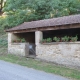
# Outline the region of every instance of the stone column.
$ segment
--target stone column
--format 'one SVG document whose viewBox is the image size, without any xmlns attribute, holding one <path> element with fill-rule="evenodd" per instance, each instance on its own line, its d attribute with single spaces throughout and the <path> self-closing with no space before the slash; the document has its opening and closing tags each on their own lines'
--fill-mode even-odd
<svg viewBox="0 0 80 80">
<path fill-rule="evenodd" d="M 11 38 L 12 34 L 10 33 L 8 33 L 8 44 L 11 44 Z"/>
<path fill-rule="evenodd" d="M 8 44 L 11 44 L 14 39 L 15 41 L 18 37 L 14 34 L 12 33 L 8 33 Z"/>
<path fill-rule="evenodd" d="M 12 44 L 11 44 L 13 40 L 17 39 L 17 37 L 12 33 L 8 33 L 8 53 L 10 53 L 12 46 Z"/>
<path fill-rule="evenodd" d="M 41 41 L 43 37 L 43 33 L 40 31 L 36 31 L 35 34 L 35 43 L 36 45 L 40 45 L 40 41 Z"/>
<path fill-rule="evenodd" d="M 12 40 L 11 39 L 12 33 L 8 33 L 8 53 L 10 53 L 11 44 Z"/>
</svg>

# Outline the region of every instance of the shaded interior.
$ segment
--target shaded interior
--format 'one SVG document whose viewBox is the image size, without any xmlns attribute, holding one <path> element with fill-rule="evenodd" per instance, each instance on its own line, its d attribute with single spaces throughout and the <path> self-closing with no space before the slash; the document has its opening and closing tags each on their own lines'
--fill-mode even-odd
<svg viewBox="0 0 80 80">
<path fill-rule="evenodd" d="M 28 32 L 26 33 L 15 33 L 15 34 L 19 39 L 23 39 L 23 37 L 26 41 L 27 42 L 31 43 L 35 43 L 35 32 Z"/>
<path fill-rule="evenodd" d="M 55 37 L 55 36 L 58 37 L 70 36 L 74 37 L 74 36 L 78 35 L 78 41 L 80 41 L 80 28 L 75 28 L 71 29 L 66 29 L 56 30 L 44 31 L 43 32 L 43 39 L 50 38 L 54 39 L 52 38 Z"/>
</svg>

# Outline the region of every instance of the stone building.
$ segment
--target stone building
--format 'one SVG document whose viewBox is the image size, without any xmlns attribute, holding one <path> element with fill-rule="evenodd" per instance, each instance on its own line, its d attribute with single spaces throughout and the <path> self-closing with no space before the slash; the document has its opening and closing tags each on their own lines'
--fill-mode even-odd
<svg viewBox="0 0 80 80">
<path fill-rule="evenodd" d="M 80 67 L 80 14 L 77 15 L 73 15 L 61 17 L 49 19 L 40 20 L 36 21 L 29 22 L 25 22 L 22 24 L 13 28 L 6 30 L 7 33 L 8 31 L 8 51 L 9 53 L 28 57 L 31 55 L 34 56 L 34 54 L 36 58 L 38 58 L 49 61 L 60 64 L 62 64 L 70 66 L 75 66 Z M 51 38 L 55 37 L 56 36 L 61 37 L 66 35 L 69 36 L 73 36 L 78 35 L 78 41 L 74 42 L 57 42 L 45 43 L 41 43 L 42 39 L 45 39 L 50 37 Z M 16 40 L 20 38 L 23 38 L 27 41 L 24 43 L 20 43 L 22 42 L 16 43 L 12 41 L 15 40 Z M 30 49 L 32 48 L 33 49 L 32 53 L 30 53 Z M 34 47 L 31 46 L 35 45 L 34 46 Z"/>
</svg>

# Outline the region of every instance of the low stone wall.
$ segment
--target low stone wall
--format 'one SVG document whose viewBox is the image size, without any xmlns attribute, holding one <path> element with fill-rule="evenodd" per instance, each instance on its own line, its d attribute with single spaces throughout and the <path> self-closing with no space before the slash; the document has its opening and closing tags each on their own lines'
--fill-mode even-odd
<svg viewBox="0 0 80 80">
<path fill-rule="evenodd" d="M 65 65 L 70 66 L 75 66 L 80 67 L 80 42 L 55 42 L 53 43 L 47 43 L 41 44 L 36 46 L 36 52 L 37 58 L 38 58 L 49 61 L 54 62 L 56 63 Z"/>
<path fill-rule="evenodd" d="M 29 55 L 29 48 L 26 46 L 30 44 L 28 43 L 10 43 L 12 44 L 8 44 L 8 53 L 18 55 L 22 56 L 26 56 Z"/>
</svg>

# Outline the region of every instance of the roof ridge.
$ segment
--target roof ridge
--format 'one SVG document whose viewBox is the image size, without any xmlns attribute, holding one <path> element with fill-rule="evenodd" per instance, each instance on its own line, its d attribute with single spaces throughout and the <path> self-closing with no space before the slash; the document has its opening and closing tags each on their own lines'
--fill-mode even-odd
<svg viewBox="0 0 80 80">
<path fill-rule="evenodd" d="M 31 21 L 27 21 L 30 22 L 34 22 L 47 20 L 55 19 L 67 17 L 65 18 L 69 17 L 78 16 L 80 16 L 80 14 L 75 14 L 75 15 L 63 16 L 57 17 L 46 19 L 39 20 Z M 28 22 L 23 22 L 26 23 Z"/>
</svg>

